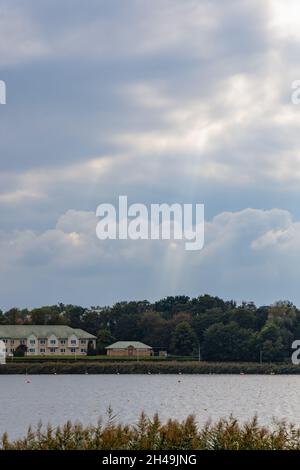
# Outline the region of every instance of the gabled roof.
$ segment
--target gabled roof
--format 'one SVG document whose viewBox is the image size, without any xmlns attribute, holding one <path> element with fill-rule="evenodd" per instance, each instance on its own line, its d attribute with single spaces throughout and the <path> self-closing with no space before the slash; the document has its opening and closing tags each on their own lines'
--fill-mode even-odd
<svg viewBox="0 0 300 470">
<path fill-rule="evenodd" d="M 118 341 L 106 347 L 105 349 L 127 349 L 131 346 L 136 349 L 152 349 L 151 347 L 141 342 L 137 341 Z"/>
<path fill-rule="evenodd" d="M 30 335 L 34 335 L 38 338 L 47 338 L 52 335 L 54 335 L 59 338 L 68 338 L 75 333 L 78 339 L 96 339 L 95 336 L 83 330 L 71 328 L 70 326 L 64 325 L 0 325 L 0 339 L 15 339 L 26 338 L 30 336 Z"/>
</svg>

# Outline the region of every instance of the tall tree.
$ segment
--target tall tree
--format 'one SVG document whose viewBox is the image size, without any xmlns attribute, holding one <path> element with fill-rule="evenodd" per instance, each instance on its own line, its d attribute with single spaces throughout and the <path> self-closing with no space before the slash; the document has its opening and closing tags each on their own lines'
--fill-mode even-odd
<svg viewBox="0 0 300 470">
<path fill-rule="evenodd" d="M 198 342 L 197 337 L 195 332 L 191 326 L 187 321 L 183 321 L 178 323 L 173 332 L 171 337 L 171 341 L 170 348 L 172 353 L 178 355 L 190 356 L 194 354 L 197 349 Z"/>
</svg>

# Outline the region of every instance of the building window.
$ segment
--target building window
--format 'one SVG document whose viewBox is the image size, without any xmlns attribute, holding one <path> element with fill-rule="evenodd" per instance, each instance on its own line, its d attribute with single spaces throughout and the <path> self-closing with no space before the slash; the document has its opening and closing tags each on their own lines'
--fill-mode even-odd
<svg viewBox="0 0 300 470">
<path fill-rule="evenodd" d="M 40 349 L 40 353 L 45 353 L 45 349 L 41 348 L 43 349 Z"/>
<path fill-rule="evenodd" d="M 77 341 L 75 340 L 71 340 L 71 344 L 74 345 L 76 345 Z"/>
<path fill-rule="evenodd" d="M 14 344 L 14 340 L 11 340 L 11 344 L 13 345 Z"/>
<path fill-rule="evenodd" d="M 65 349 L 61 349 L 60 351 L 61 353 L 65 353 Z"/>
<path fill-rule="evenodd" d="M 55 345 L 56 344 L 56 340 L 52 340 L 54 339 L 50 340 L 50 344 Z"/>
<path fill-rule="evenodd" d="M 30 349 L 29 350 L 30 353 L 35 353 L 35 348 L 32 348 Z"/>
<path fill-rule="evenodd" d="M 40 345 L 41 343 L 42 345 L 46 344 L 46 340 L 45 339 L 41 339 L 40 341 Z"/>
<path fill-rule="evenodd" d="M 33 345 L 35 345 L 35 340 L 30 340 L 30 344 Z"/>
<path fill-rule="evenodd" d="M 55 353 L 55 348 L 50 348 L 50 352 L 53 353 Z"/>
<path fill-rule="evenodd" d="M 27 342 L 26 341 L 25 339 L 20 339 L 20 344 L 23 345 Z"/>
<path fill-rule="evenodd" d="M 82 339 L 84 340 L 81 340 L 81 344 L 86 344 L 86 340 Z"/>
<path fill-rule="evenodd" d="M 71 348 L 71 353 L 75 353 L 76 352 L 76 348 Z"/>
<path fill-rule="evenodd" d="M 88 351 L 85 349 L 81 349 L 81 353 L 86 353 Z"/>
<path fill-rule="evenodd" d="M 61 342 L 62 345 L 66 344 L 66 340 L 64 339 L 62 339 Z"/>
</svg>

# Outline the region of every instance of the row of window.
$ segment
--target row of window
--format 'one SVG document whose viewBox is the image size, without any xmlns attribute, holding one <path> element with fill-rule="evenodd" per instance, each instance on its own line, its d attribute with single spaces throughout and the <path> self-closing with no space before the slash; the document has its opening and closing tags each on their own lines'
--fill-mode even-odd
<svg viewBox="0 0 300 470">
<path fill-rule="evenodd" d="M 50 339 L 50 344 L 54 345 L 57 344 L 58 341 L 54 339 L 52 339 L 51 341 Z M 60 344 L 64 345 L 65 344 L 67 343 L 67 340 L 60 340 Z M 71 340 L 70 344 L 75 345 L 77 344 L 77 340 Z M 48 340 L 39 340 L 40 344 L 46 344 L 46 341 Z M 34 345 L 37 342 L 34 340 L 30 340 L 30 344 Z M 86 344 L 86 340 L 80 340 L 81 345 L 82 344 Z"/>
<path fill-rule="evenodd" d="M 58 352 L 57 349 L 58 348 L 51 348 L 49 349 L 50 353 L 54 353 Z M 36 351 L 36 349 L 34 348 L 30 348 L 29 351 L 31 353 L 35 353 Z M 70 352 L 72 353 L 76 353 L 76 348 L 70 348 Z M 41 354 L 46 353 L 46 350 L 42 348 L 39 351 Z M 60 348 L 60 353 L 65 353 L 66 351 L 66 349 L 62 348 L 61 350 Z M 80 351 L 81 353 L 85 353 L 88 351 L 85 349 L 81 349 Z M 14 352 L 13 349 L 12 352 Z"/>
<path fill-rule="evenodd" d="M 21 339 L 19 340 L 20 344 L 24 344 L 27 342 L 25 341 L 27 340 Z M 9 340 L 5 339 L 3 339 L 3 341 L 6 345 L 7 344 Z M 15 342 L 14 340 L 10 340 L 10 344 L 14 344 Z"/>
<path fill-rule="evenodd" d="M 48 339 L 40 339 L 39 342 L 39 344 L 44 345 L 46 344 L 47 340 Z M 60 342 L 61 345 L 63 345 L 67 343 L 67 339 L 61 339 Z M 51 341 L 50 339 L 50 344 L 54 345 L 57 344 L 58 341 L 52 339 Z M 85 345 L 87 341 L 87 340 L 82 339 L 81 341 L 80 339 L 80 344 Z M 26 340 L 22 339 L 18 342 L 20 342 L 20 344 L 26 344 Z M 30 345 L 35 345 L 36 343 L 36 341 L 34 340 L 30 340 Z M 78 344 L 77 343 L 77 340 L 71 340 L 71 344 L 74 345 Z M 12 345 L 16 342 L 14 340 L 10 340 L 10 344 Z M 9 340 L 5 339 L 2 341 L 6 344 L 7 344 Z"/>
<path fill-rule="evenodd" d="M 6 348 L 6 353 L 14 353 L 15 351 L 14 347 L 10 349 Z M 54 353 L 58 352 L 57 348 L 51 348 L 49 349 L 50 353 Z M 41 347 L 39 351 L 37 350 L 40 354 L 46 353 L 46 349 L 42 348 Z M 36 349 L 34 348 L 30 348 L 29 351 L 31 353 L 35 353 L 36 351 Z M 76 353 L 76 348 L 70 348 L 70 352 L 72 353 Z M 66 349 L 62 348 L 60 349 L 60 353 L 65 353 L 66 351 Z M 86 353 L 87 351 L 87 349 L 80 349 L 81 354 L 82 353 Z"/>
</svg>

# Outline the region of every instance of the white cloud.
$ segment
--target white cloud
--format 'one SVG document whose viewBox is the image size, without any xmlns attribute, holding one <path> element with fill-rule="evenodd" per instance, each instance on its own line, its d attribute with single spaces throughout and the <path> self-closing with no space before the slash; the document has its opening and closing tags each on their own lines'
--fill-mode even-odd
<svg viewBox="0 0 300 470">
<path fill-rule="evenodd" d="M 298 40 L 300 39 L 300 6 L 299 1 L 295 0 L 268 0 L 269 2 L 271 14 L 270 26 L 279 37 L 280 38 L 290 38 Z"/>
<path fill-rule="evenodd" d="M 262 68 L 255 73 L 230 75 L 218 80 L 219 86 L 205 99 L 195 96 L 184 100 L 163 92 L 157 87 L 136 84 L 133 88 L 136 92 L 135 99 L 146 114 L 148 108 L 160 108 L 158 120 L 162 123 L 159 129 L 138 130 L 111 136 L 111 141 L 118 144 L 120 149 L 137 162 L 143 157 L 143 165 L 147 156 L 151 157 L 151 161 L 161 162 L 161 172 L 166 162 L 173 165 L 173 171 L 179 169 L 192 177 L 196 175 L 201 179 L 221 181 L 225 182 L 230 180 L 230 184 L 236 186 L 242 184 L 253 185 L 278 182 L 288 186 L 292 183 L 299 183 L 298 127 L 300 123 L 300 110 L 290 102 L 290 83 L 285 81 L 282 69 L 283 65 L 271 54 Z M 286 102 L 281 101 L 285 92 Z M 270 139 L 264 146 L 263 140 Z M 282 135 L 282 142 L 276 142 Z"/>
<path fill-rule="evenodd" d="M 22 172 L 18 174 L 6 172 L 4 179 L 10 181 L 10 185 L 14 189 L 0 194 L 0 204 L 11 205 L 26 203 L 30 200 L 42 200 L 46 198 L 49 193 L 56 192 L 58 188 L 63 188 L 67 184 L 71 186 L 83 184 L 90 185 L 96 184 L 105 178 L 111 177 L 115 168 L 119 165 L 123 165 L 126 161 L 126 157 L 122 155 L 109 156 L 105 155 L 99 157 L 87 158 L 81 162 L 63 166 L 55 166 L 46 170 L 38 168 Z"/>
<path fill-rule="evenodd" d="M 46 195 L 40 192 L 31 191 L 28 189 L 23 189 L 25 190 L 21 190 L 11 191 L 13 192 L 0 193 L 0 203 L 7 204 L 22 204 L 25 202 L 44 199 Z"/>
<path fill-rule="evenodd" d="M 176 103 L 172 100 L 166 96 L 168 94 L 163 90 L 166 88 L 166 84 L 160 83 L 157 84 L 149 82 L 138 82 L 133 84 L 127 85 L 122 92 L 123 94 L 127 95 L 131 102 L 135 103 L 143 108 L 165 109 L 174 106 Z"/>
<path fill-rule="evenodd" d="M 118 298 L 128 298 L 127 290 L 136 298 L 142 297 L 147 289 L 142 280 L 147 276 L 151 285 L 150 291 L 154 297 L 181 292 L 194 295 L 202 291 L 228 296 L 233 295 L 239 298 L 254 298 L 262 302 L 273 301 L 278 295 L 284 297 L 292 294 L 292 300 L 300 302 L 297 287 L 298 272 L 297 267 L 300 260 L 300 222 L 292 220 L 290 212 L 277 209 L 268 210 L 246 209 L 239 212 L 223 212 L 206 223 L 205 246 L 202 251 L 193 253 L 184 251 L 184 242 L 152 241 L 100 241 L 96 238 L 95 231 L 97 220 L 93 213 L 81 211 L 69 211 L 60 217 L 55 228 L 38 233 L 26 230 L 0 234 L 1 276 L 8 272 L 19 278 L 26 268 L 27 274 L 40 283 L 40 277 L 66 276 L 77 285 L 76 279 L 83 277 L 93 285 L 96 279 L 110 279 L 113 272 L 116 279 L 125 274 L 124 285 L 118 285 Z M 116 298 L 116 293 L 107 291 L 100 286 L 96 294 L 88 288 L 85 297 L 90 295 L 90 303 L 95 302 L 95 296 L 100 296 L 104 302 L 113 302 Z M 290 280 L 291 285 L 283 286 L 279 279 L 283 276 Z M 63 286 L 56 291 L 57 298 L 64 299 Z M 157 284 L 158 271 L 160 283 Z"/>
</svg>

